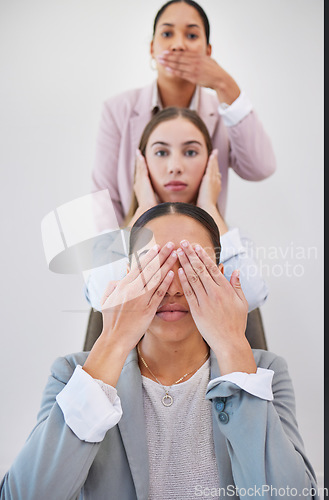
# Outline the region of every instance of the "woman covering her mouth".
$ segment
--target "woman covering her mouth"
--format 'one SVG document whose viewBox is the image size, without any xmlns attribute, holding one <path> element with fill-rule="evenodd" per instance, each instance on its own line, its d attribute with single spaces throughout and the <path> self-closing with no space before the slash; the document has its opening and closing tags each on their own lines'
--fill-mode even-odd
<svg viewBox="0 0 329 500">
<path fill-rule="evenodd" d="M 155 113 L 170 106 L 185 107 L 196 111 L 202 118 L 208 129 L 214 149 L 218 149 L 218 156 L 222 177 L 222 188 L 216 200 L 223 216 L 225 215 L 229 168 L 233 169 L 238 176 L 250 181 L 257 181 L 267 178 L 275 171 L 276 163 L 271 143 L 248 97 L 229 73 L 217 61 L 222 57 L 219 52 L 217 58 L 212 57 L 212 47 L 210 41 L 210 25 L 207 15 L 199 4 L 192 0 L 172 0 L 161 6 L 154 19 L 152 40 L 150 44 L 150 55 L 156 71 L 156 79 L 150 84 L 141 88 L 132 89 L 108 99 L 104 104 L 100 124 L 96 148 L 96 157 L 92 178 L 94 191 L 108 189 L 119 225 L 121 225 L 128 212 L 133 184 L 135 153 L 139 139 L 145 126 Z M 103 220 L 98 220 L 100 230 L 105 229 L 112 224 L 107 210 L 102 213 Z M 208 92 L 209 87 L 213 92 Z M 216 24 L 218 30 L 218 18 Z"/>
<path fill-rule="evenodd" d="M 218 226 L 207 212 L 191 203 L 163 203 L 150 208 L 135 222 L 130 235 L 130 265 L 128 274 L 120 281 L 109 283 L 103 299 L 103 331 L 90 353 L 82 352 L 56 360 L 44 393 L 37 424 L 18 457 L 0 485 L 0 500 L 88 499 L 153 500 L 189 500 L 197 496 L 227 496 L 238 498 L 245 494 L 270 499 L 273 491 L 290 492 L 307 499 L 318 498 L 314 473 L 306 457 L 296 421 L 293 390 L 284 360 L 267 351 L 252 350 L 244 334 L 248 309 L 237 272 L 233 273 L 229 282 L 223 275 L 223 265 L 219 263 L 220 245 Z"/>
</svg>

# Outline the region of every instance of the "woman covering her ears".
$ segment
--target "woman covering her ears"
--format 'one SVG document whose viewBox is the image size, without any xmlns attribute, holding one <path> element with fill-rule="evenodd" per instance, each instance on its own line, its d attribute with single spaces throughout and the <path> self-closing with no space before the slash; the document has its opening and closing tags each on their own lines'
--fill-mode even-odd
<svg viewBox="0 0 329 500">
<path fill-rule="evenodd" d="M 202 7 L 192 0 L 172 0 L 163 5 L 155 17 L 150 51 L 153 65 L 157 72 L 157 79 L 150 85 L 129 91 L 111 98 L 105 102 L 100 124 L 96 149 L 96 158 L 92 176 L 93 184 L 93 191 L 108 189 L 115 210 L 116 220 L 111 220 L 108 211 L 104 210 L 98 224 L 100 230 L 112 228 L 116 225 L 121 225 L 129 209 L 134 180 L 135 153 L 143 130 L 155 112 L 169 106 L 188 107 L 198 112 L 208 128 L 214 150 L 218 150 L 218 162 L 221 174 L 221 189 L 217 201 L 221 214 L 225 217 L 229 166 L 244 180 L 259 181 L 271 175 L 275 169 L 275 159 L 271 144 L 248 98 L 233 79 L 212 56 L 212 48 L 209 41 L 210 31 L 209 21 Z M 207 88 L 214 89 L 214 94 L 208 93 Z"/>
<path fill-rule="evenodd" d="M 133 190 L 130 196 L 131 203 L 123 225 L 129 228 L 142 213 L 161 202 L 183 202 L 195 204 L 208 212 L 215 220 L 220 231 L 222 246 L 221 261 L 224 265 L 225 276 L 229 280 L 234 269 L 240 269 L 241 284 L 249 306 L 249 312 L 261 306 L 268 296 L 268 289 L 260 273 L 258 265 L 253 257 L 254 247 L 251 241 L 240 233 L 238 227 L 228 227 L 218 208 L 218 198 L 222 188 L 222 179 L 218 162 L 218 150 L 213 150 L 210 136 L 205 124 L 195 111 L 185 108 L 169 107 L 158 112 L 146 126 L 141 136 L 137 150 Z M 121 252 L 121 261 L 117 250 L 111 252 L 111 231 L 108 235 L 109 246 L 105 244 L 106 236 L 95 252 L 96 260 L 106 261 L 106 255 L 108 251 L 108 265 L 93 269 L 86 280 L 87 285 L 85 291 L 87 299 L 94 309 L 101 311 L 101 300 L 108 282 L 114 279 L 121 279 L 126 273 L 127 253 Z"/>
</svg>

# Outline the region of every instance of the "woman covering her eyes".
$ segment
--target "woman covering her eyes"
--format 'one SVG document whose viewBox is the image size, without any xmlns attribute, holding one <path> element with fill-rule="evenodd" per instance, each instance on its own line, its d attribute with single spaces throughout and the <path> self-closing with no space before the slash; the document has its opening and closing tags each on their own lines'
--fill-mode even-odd
<svg viewBox="0 0 329 500">
<path fill-rule="evenodd" d="M 252 350 L 244 335 L 248 308 L 236 271 L 229 282 L 223 275 L 223 266 L 219 262 L 220 244 L 218 226 L 207 212 L 191 203 L 163 203 L 150 208 L 135 222 L 130 235 L 130 269 L 123 280 L 110 283 L 103 298 L 103 331 L 90 353 L 82 352 L 58 359 L 54 364 L 43 397 L 37 423 L 21 452 L 0 485 L 0 500 L 88 499 L 153 500 L 190 500 L 195 497 L 216 496 L 237 498 L 259 496 L 268 499 L 277 496 L 289 498 L 290 494 L 308 499 L 318 498 L 314 473 L 306 457 L 302 441 L 297 428 L 293 390 L 284 360 L 267 351 Z"/>
<path fill-rule="evenodd" d="M 157 113 L 146 126 L 140 140 L 136 161 L 133 192 L 130 208 L 124 222 L 124 226 L 130 226 L 145 211 L 161 202 L 182 202 L 195 204 L 208 212 L 215 220 L 220 231 L 222 247 L 221 261 L 224 265 L 225 275 L 228 281 L 234 269 L 240 269 L 240 281 L 249 306 L 249 312 L 260 306 L 266 301 L 268 293 L 267 287 L 259 272 L 258 267 L 252 255 L 253 245 L 249 239 L 241 236 L 238 228 L 228 228 L 217 207 L 217 202 L 222 186 L 218 163 L 218 151 L 212 149 L 211 139 L 206 126 L 196 112 L 185 108 L 169 107 Z M 118 253 L 113 254 L 109 253 L 108 259 L 109 265 L 96 268 L 91 272 L 87 280 L 86 297 L 94 309 L 101 310 L 101 300 L 108 282 L 112 279 L 120 279 L 126 274 L 127 256 L 122 253 L 122 261 L 118 260 Z M 103 242 L 99 249 L 95 248 L 95 254 L 109 251 Z M 110 242 L 112 232 L 108 233 Z"/>
<path fill-rule="evenodd" d="M 111 220 L 108 211 L 104 211 L 98 223 L 101 231 L 121 224 L 129 209 L 132 191 L 136 149 L 143 130 L 153 115 L 160 109 L 172 106 L 189 107 L 198 112 L 208 128 L 213 146 L 218 152 L 218 162 L 221 173 L 221 189 L 217 201 L 221 214 L 225 216 L 228 176 L 228 170 L 231 166 L 237 174 L 246 180 L 257 181 L 265 179 L 275 171 L 275 159 L 271 144 L 247 97 L 234 80 L 211 56 L 212 48 L 209 42 L 210 28 L 208 19 L 203 9 L 193 0 L 172 0 L 163 5 L 155 17 L 153 29 L 153 37 L 150 48 L 151 57 L 157 71 L 157 78 L 152 84 L 145 87 L 131 90 L 110 99 L 104 105 L 97 142 L 95 164 L 92 177 L 94 191 L 108 189 L 114 207 L 117 221 Z M 216 93 L 210 94 L 205 88 L 212 88 Z"/>
</svg>

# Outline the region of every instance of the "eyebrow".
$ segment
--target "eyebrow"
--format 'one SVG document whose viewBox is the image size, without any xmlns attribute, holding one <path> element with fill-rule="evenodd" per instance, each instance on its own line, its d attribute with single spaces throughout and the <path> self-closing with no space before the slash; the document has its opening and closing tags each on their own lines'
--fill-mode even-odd
<svg viewBox="0 0 329 500">
<path fill-rule="evenodd" d="M 199 25 L 195 24 L 189 24 L 185 26 L 188 28 L 196 28 L 201 29 L 201 27 Z M 159 26 L 161 27 L 165 26 L 169 27 L 173 27 L 176 26 L 172 23 L 163 23 Z"/>
<path fill-rule="evenodd" d="M 202 143 L 196 140 L 189 140 L 191 141 L 187 141 L 182 144 L 183 146 L 193 144 L 197 144 L 201 146 L 202 146 Z M 167 143 L 162 141 L 157 141 L 152 144 L 151 143 L 151 147 L 158 145 L 169 146 L 171 146 Z"/>
</svg>

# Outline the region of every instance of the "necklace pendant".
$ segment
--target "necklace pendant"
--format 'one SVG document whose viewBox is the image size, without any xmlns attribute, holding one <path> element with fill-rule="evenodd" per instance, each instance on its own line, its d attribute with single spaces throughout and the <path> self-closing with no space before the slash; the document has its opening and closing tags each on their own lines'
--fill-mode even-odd
<svg viewBox="0 0 329 500">
<path fill-rule="evenodd" d="M 162 402 L 165 407 L 169 407 L 173 404 L 173 400 L 174 401 L 172 396 L 167 393 L 163 396 L 162 401 Z"/>
</svg>

